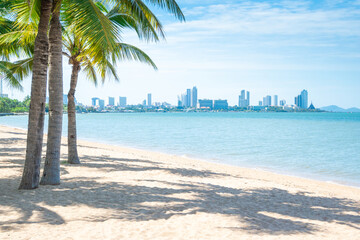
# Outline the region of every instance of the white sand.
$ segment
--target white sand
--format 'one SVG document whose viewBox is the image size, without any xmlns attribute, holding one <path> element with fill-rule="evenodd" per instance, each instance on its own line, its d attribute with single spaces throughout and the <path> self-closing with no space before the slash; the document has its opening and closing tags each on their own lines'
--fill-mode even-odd
<svg viewBox="0 0 360 240">
<path fill-rule="evenodd" d="M 351 187 L 249 169 L 211 163 L 174 156 L 83 141 L 79 141 L 79 152 L 82 165 L 73 165 L 61 164 L 62 182 L 60 186 L 44 186 L 32 191 L 17 190 L 22 172 L 25 150 L 25 131 L 8 127 L 0 126 L 0 239 L 188 239 L 360 239 L 360 189 Z M 66 160 L 66 140 L 62 150 L 62 161 Z"/>
</svg>

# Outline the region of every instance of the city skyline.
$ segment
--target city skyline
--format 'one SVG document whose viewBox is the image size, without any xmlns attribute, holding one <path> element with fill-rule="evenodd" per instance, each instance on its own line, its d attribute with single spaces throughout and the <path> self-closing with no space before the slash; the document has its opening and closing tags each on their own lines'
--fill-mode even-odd
<svg viewBox="0 0 360 240">
<path fill-rule="evenodd" d="M 187 89 L 185 93 L 177 96 L 178 100 L 177 105 L 172 105 L 167 102 L 163 101 L 156 102 L 152 103 L 152 93 L 147 93 L 147 99 L 143 100 L 142 103 L 134 104 L 127 104 L 127 97 L 119 96 L 119 100 L 117 104 L 115 101 L 115 97 L 108 97 L 108 104 L 105 104 L 105 101 L 97 97 L 93 97 L 91 102 L 91 106 L 100 106 L 100 108 L 104 108 L 104 106 L 115 106 L 124 107 L 132 105 L 142 105 L 146 107 L 150 108 L 154 106 L 158 107 L 163 105 L 167 106 L 187 108 L 196 108 L 223 109 L 228 108 L 228 106 L 243 108 L 256 107 L 297 107 L 301 109 L 308 109 L 309 105 L 308 91 L 304 89 L 300 94 L 294 97 L 294 103 L 289 103 L 284 99 L 278 101 L 278 95 L 269 96 L 271 95 L 264 96 L 262 100 L 258 101 L 258 104 L 250 105 L 250 91 L 241 90 L 241 93 L 238 97 L 239 100 L 237 105 L 230 105 L 227 99 L 198 99 L 198 91 L 196 85 L 191 89 Z M 64 104 L 66 99 L 64 94 Z M 312 109 L 314 107 L 311 100 Z"/>
<path fill-rule="evenodd" d="M 253 93 L 250 101 L 253 106 L 264 96 L 276 94 L 282 99 L 291 102 L 299 89 L 308 89 L 312 94 L 315 106 L 337 105 L 343 107 L 360 107 L 360 99 L 357 95 L 360 91 L 360 44 L 360 1 L 313 0 L 309 1 L 249 1 L 241 2 L 233 0 L 199 2 L 185 0 L 179 3 L 183 9 L 187 19 L 186 24 L 178 23 L 164 13 L 160 16 L 167 34 L 167 42 L 146 44 L 137 40 L 135 35 L 124 31 L 124 41 L 140 47 L 153 59 L 160 70 L 154 71 L 151 67 L 135 62 L 123 62 L 117 65 L 120 83 L 110 80 L 96 88 L 87 80 L 84 74 L 80 72 L 76 96 L 79 102 L 90 105 L 91 97 L 96 95 L 103 99 L 112 96 L 127 95 L 129 104 L 138 104 L 149 91 L 153 94 L 153 103 L 160 99 L 175 105 L 177 100 L 172 97 L 178 94 L 179 89 L 185 89 L 189 86 L 196 86 L 202 90 L 202 98 L 228 99 L 229 105 L 237 105 L 239 90 L 246 89 Z M 13 89 L 13 93 L 4 85 L 4 93 L 12 97 L 21 99 L 30 94 L 30 78 L 24 80 L 24 93 Z M 71 68 L 64 59 L 64 95 L 68 92 Z M 213 14 L 218 16 L 221 21 L 214 21 Z"/>
<path fill-rule="evenodd" d="M 240 93 L 234 94 L 228 96 L 224 94 L 220 95 L 214 94 L 220 97 L 215 97 L 210 95 L 206 93 L 202 93 L 201 99 L 227 99 L 230 107 L 231 106 L 239 105 L 239 97 L 241 94 L 241 90 Z M 260 101 L 263 102 L 263 97 L 254 90 L 250 90 L 245 93 L 251 92 L 252 97 L 249 102 L 249 105 L 254 106 L 258 106 Z M 281 96 L 281 99 L 278 99 L 278 104 L 275 106 L 279 106 L 281 101 L 285 100 L 286 104 L 295 105 L 294 99 L 294 95 L 298 96 L 298 89 L 291 91 L 293 95 L 286 94 L 288 97 Z M 133 98 L 125 93 L 121 95 L 126 95 L 126 99 L 127 105 L 132 105 L 143 104 L 144 96 Z M 174 106 L 178 104 L 177 98 L 173 96 L 164 100 L 161 96 L 155 95 L 155 101 L 151 102 L 167 102 Z M 318 102 L 325 102 L 315 96 L 316 97 L 313 98 L 317 100 L 312 100 L 316 106 L 322 107 L 326 106 L 335 105 L 342 107 L 344 106 L 335 101 L 328 104 L 318 104 Z M 79 102 L 85 105 L 93 105 L 92 101 L 91 99 L 95 96 L 87 96 L 84 101 L 76 96 Z M 97 93 L 98 98 L 104 100 L 109 98 L 111 95 L 106 93 L 101 95 Z M 22 97 L 11 96 L 15 94 L 13 94 L 6 92 L 3 93 L 11 98 L 16 98 L 22 101 Z M 345 105 L 345 107 L 360 107 L 360 104 L 356 105 L 355 101 L 354 104 Z M 271 93 L 271 95 L 266 95 L 266 98 L 270 96 L 273 102 L 274 96 L 279 96 L 279 94 L 274 95 Z M 148 99 L 148 93 L 146 93 L 146 103 Z M 262 92 L 270 93 L 271 91 L 266 91 L 266 90 Z M 192 98 L 190 97 L 191 107 L 192 105 Z M 118 102 L 114 101 L 115 105 L 118 105 Z M 148 92 L 147 90 L 141 90 L 144 92 Z M 63 95 L 68 95 L 65 91 Z M 133 99 L 141 99 L 139 101 Z M 187 89 L 191 92 L 192 89 Z M 118 98 L 119 96 L 114 95 Z M 23 96 L 26 97 L 26 95 Z M 307 104 L 310 105 L 310 103 Z"/>
</svg>

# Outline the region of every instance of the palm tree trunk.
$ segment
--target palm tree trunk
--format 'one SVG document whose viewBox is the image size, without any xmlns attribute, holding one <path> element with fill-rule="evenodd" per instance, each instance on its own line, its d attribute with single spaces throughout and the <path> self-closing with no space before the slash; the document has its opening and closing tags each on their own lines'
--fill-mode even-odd
<svg viewBox="0 0 360 240">
<path fill-rule="evenodd" d="M 52 0 L 41 0 L 41 5 L 40 20 L 38 26 L 38 32 L 35 40 L 32 81 L 31 92 L 31 100 L 29 112 L 26 155 L 22 178 L 19 189 L 33 189 L 38 187 L 39 183 L 40 167 L 42 150 L 45 108 L 46 94 L 47 74 L 49 47 L 49 43 L 47 34 L 52 4 Z"/>
<path fill-rule="evenodd" d="M 71 78 L 70 89 L 68 93 L 68 163 L 73 164 L 80 164 L 80 161 L 78 156 L 77 147 L 76 121 L 76 117 L 75 96 L 75 91 L 77 83 L 78 78 L 78 74 L 80 70 L 80 65 L 77 61 L 73 65 Z"/>
<path fill-rule="evenodd" d="M 40 184 L 45 185 L 55 185 L 60 184 L 60 157 L 61 139 L 62 129 L 63 107 L 63 87 L 62 64 L 62 33 L 60 19 L 60 12 L 61 0 L 54 0 L 53 5 L 52 15 L 50 23 L 49 38 L 50 47 L 49 80 L 49 121 L 48 128 L 47 147 L 45 163 L 43 174 Z"/>
</svg>

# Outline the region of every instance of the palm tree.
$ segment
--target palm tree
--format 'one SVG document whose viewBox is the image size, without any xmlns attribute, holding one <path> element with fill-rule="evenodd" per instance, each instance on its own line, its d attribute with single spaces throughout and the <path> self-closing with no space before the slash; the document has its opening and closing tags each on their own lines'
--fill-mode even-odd
<svg viewBox="0 0 360 240">
<path fill-rule="evenodd" d="M 44 105 L 46 89 L 46 80 L 48 52 L 44 53 L 48 48 L 48 40 L 46 35 L 46 41 L 41 41 L 35 42 L 34 49 L 34 58 L 36 52 L 42 56 L 42 67 L 34 59 L 34 69 L 32 89 L 32 102 L 29 115 L 29 124 L 28 133 L 27 152 L 22 182 L 19 188 L 35 188 L 38 186 L 39 172 L 39 166 L 41 158 L 41 151 L 44 116 Z M 102 15 L 98 8 L 93 7 L 97 4 L 97 1 L 85 0 L 64 0 L 65 5 L 67 5 L 66 11 L 71 20 L 75 20 L 74 23 L 78 33 L 84 36 L 87 40 L 95 42 L 90 58 L 101 58 L 104 46 L 106 46 L 106 52 L 115 52 L 117 46 L 116 40 L 119 33 L 115 25 L 111 24 L 110 20 Z M 61 133 L 61 122 L 62 114 L 54 114 L 53 123 L 48 123 L 54 127 L 49 128 L 49 136 L 51 131 L 54 131 L 53 137 L 48 137 L 48 148 L 44 173 L 46 173 L 45 178 L 49 173 L 54 171 L 59 172 L 60 143 Z M 146 5 L 140 0 L 119 0 L 114 2 L 119 9 L 130 9 L 132 14 L 142 21 L 143 27 L 147 25 L 151 26 L 155 25 L 155 29 L 161 30 L 161 25 L 157 25 L 158 21 L 150 12 Z M 29 20 L 36 15 L 37 6 L 41 6 L 39 26 L 38 36 L 42 36 L 47 32 L 48 24 L 43 19 L 49 20 L 51 8 L 51 1 L 39 0 L 28 0 L 28 12 L 19 11 L 17 15 L 21 15 L 20 20 Z M 62 71 L 54 64 L 54 79 L 51 81 L 52 75 L 50 73 L 50 89 L 54 90 L 53 111 L 59 113 L 59 107 L 63 99 L 59 97 L 62 92 L 59 88 L 61 80 L 55 78 Z M 180 9 L 174 0 L 148 0 L 152 3 L 171 12 L 180 20 L 184 20 L 184 17 Z M 61 4 L 61 0 L 56 0 L 51 12 L 56 17 L 52 18 L 51 25 L 55 33 L 61 32 L 61 27 L 59 19 L 60 12 L 59 5 Z M 57 36 L 52 39 L 53 46 L 59 47 L 61 40 L 61 34 L 54 34 Z M 51 180 L 44 180 L 43 184 L 59 184 L 59 178 L 55 177 Z M 50 62 L 59 62 L 61 55 L 58 50 L 51 55 L 55 60 Z M 33 176 L 30 186 L 24 182 L 29 182 L 29 175 Z M 37 70 L 42 81 L 35 79 Z M 46 43 L 47 45 L 43 45 L 40 53 L 39 43 Z M 152 31 L 143 31 L 145 37 Z M 19 1 L 19 6 L 24 6 L 25 2 Z M 28 29 L 24 27 L 23 32 Z M 34 153 L 31 156 L 32 149 Z M 50 169 L 48 172 L 46 168 Z"/>
<path fill-rule="evenodd" d="M 70 31 L 64 33 L 64 46 L 67 51 L 63 54 L 69 58 L 69 62 L 72 66 L 72 72 L 70 85 L 70 89 L 68 93 L 68 163 L 75 164 L 81 163 L 78 156 L 77 147 L 76 118 L 75 101 L 75 92 L 78 79 L 78 75 L 82 67 L 90 80 L 97 84 L 96 68 L 104 82 L 107 71 L 117 80 L 119 80 L 114 67 L 114 60 L 119 59 L 135 60 L 152 65 L 157 70 L 156 66 L 146 54 L 136 47 L 123 43 L 117 43 L 111 53 L 99 54 L 92 58 L 91 57 L 96 48 L 96 43 L 91 41 L 87 41 L 75 34 L 76 30 L 70 26 Z M 107 18 L 119 28 L 129 27 L 135 30 L 138 34 L 139 38 L 154 39 L 155 41 L 159 39 L 158 33 L 163 37 L 162 27 L 160 23 L 154 16 L 151 11 L 147 10 L 147 18 L 151 21 L 142 21 L 140 16 L 135 14 L 131 14 L 131 10 L 127 10 L 116 6 L 109 11 L 102 5 L 98 3 L 98 7 L 106 13 Z M 113 60 L 113 63 L 110 62 L 107 55 L 110 55 Z M 104 53 L 103 49 L 100 53 Z"/>
<path fill-rule="evenodd" d="M 40 184 L 45 185 L 56 185 L 60 184 L 60 153 L 62 129 L 63 107 L 63 78 L 62 55 L 62 30 L 60 20 L 60 14 L 61 0 L 53 0 L 52 13 L 50 24 L 49 37 L 50 54 L 49 59 L 49 121 L 48 128 L 47 145 L 44 169 Z"/>
<path fill-rule="evenodd" d="M 69 151 L 68 158 L 68 163 L 79 163 L 79 159 L 77 154 L 76 139 L 76 121 L 74 96 L 79 72 L 82 67 L 90 80 L 97 84 L 97 73 L 101 76 L 103 83 L 107 72 L 114 76 L 115 80 L 119 80 L 113 64 L 115 59 L 125 60 L 134 60 L 147 63 L 156 69 L 156 65 L 152 61 L 146 54 L 139 49 L 131 45 L 123 43 L 116 43 L 116 47 L 111 54 L 105 53 L 107 49 L 103 49 L 100 54 L 93 56 L 96 48 L 96 42 L 88 41 L 78 36 L 73 26 L 68 26 L 69 31 L 64 31 L 63 38 L 63 47 L 66 51 L 62 53 L 69 58 L 69 62 L 73 67 L 70 86 L 68 106 L 68 117 L 69 121 L 68 128 L 68 146 Z M 152 39 L 159 40 L 158 33 L 163 36 L 161 24 L 156 20 L 152 23 L 139 21 L 139 17 L 133 16 L 130 13 L 115 7 L 108 12 L 104 6 L 98 4 L 97 6 L 105 11 L 109 19 L 120 28 L 129 27 L 136 30 L 140 38 Z M 41 184 L 45 183 L 45 177 L 56 180 L 46 180 L 46 184 L 57 184 L 59 180 L 56 161 L 48 161 L 46 158 L 44 173 Z M 0 43 L 9 45 L 14 45 L 14 41 L 21 41 L 15 28 L 11 30 L 2 38 L 0 38 Z M 17 69 L 13 68 L 9 72 L 11 73 L 26 66 L 28 68 L 32 63 L 31 58 L 16 62 Z M 53 131 L 49 120 L 49 122 L 49 139 Z M 49 151 L 49 145 L 47 149 L 47 154 L 52 155 L 55 151 Z M 27 32 L 28 39 L 32 39 L 30 32 Z M 149 12 L 149 19 L 154 16 Z M 25 47 L 30 48 L 31 42 Z M 23 71 L 20 80 L 24 77 Z M 113 58 L 112 62 L 107 58 Z M 33 35 L 36 29 L 33 29 Z M 156 29 L 151 25 L 155 25 Z M 16 64 L 7 62 L 8 64 Z M 50 100 L 50 108 L 51 106 L 51 98 Z M 27 62 L 29 66 L 25 65 Z"/>
<path fill-rule="evenodd" d="M 49 87 L 49 128 L 44 173 L 41 184 L 60 184 L 60 151 L 61 139 L 62 117 L 62 76 L 56 75 L 61 72 L 62 66 L 56 63 L 61 62 L 62 55 L 60 49 L 62 37 L 61 39 L 60 10 L 61 0 L 54 0 L 53 15 L 50 25 L 50 31 L 54 30 L 54 39 L 50 38 L 50 64 Z M 72 20 L 76 30 L 89 41 L 93 41 L 93 52 L 89 53 L 91 58 L 96 59 L 104 59 L 102 56 L 104 52 L 109 53 L 116 50 L 116 41 L 120 36 L 118 30 L 114 24 L 104 15 L 99 7 L 100 1 L 82 0 L 64 0 L 66 16 L 65 20 Z M 117 9 L 123 9 L 130 10 L 132 14 L 136 16 L 137 19 L 141 18 L 143 23 L 149 22 L 149 24 L 158 22 L 151 12 L 141 0 L 120 0 L 115 1 Z M 151 0 L 152 3 L 170 11 L 176 15 L 179 19 L 183 19 L 182 12 L 174 0 Z M 70 133 L 70 143 L 76 145 L 76 138 L 71 138 L 76 135 Z M 70 147 L 70 153 L 76 153 L 76 151 L 72 151 L 73 147 Z M 108 65 L 107 60 L 102 64 Z M 72 162 L 77 163 L 76 157 Z"/>
<path fill-rule="evenodd" d="M 40 168 L 42 148 L 45 110 L 46 90 L 47 77 L 48 55 L 49 44 L 47 32 L 51 13 L 52 1 L 50 0 L 41 0 L 38 28 L 37 35 L 34 43 L 33 66 L 31 93 L 31 102 L 29 112 L 27 143 L 25 162 L 22 178 L 19 189 L 33 189 L 38 187 L 39 182 Z M 36 0 L 29 0 L 29 5 L 35 4 Z"/>
<path fill-rule="evenodd" d="M 26 156 L 23 174 L 19 189 L 30 189 L 37 188 L 39 183 L 40 167 L 42 150 L 45 107 L 45 102 L 47 79 L 47 72 L 49 56 L 49 43 L 48 34 L 49 22 L 53 6 L 53 0 L 29 0 L 25 1 L 19 0 L 12 1 L 4 0 L 1 4 L 2 9 L 11 8 L 10 20 L 15 16 L 16 20 L 10 24 L 9 18 L 1 22 L 8 27 L 2 28 L 2 39 L 8 40 L 1 44 L 7 48 L 1 48 L 1 53 L 4 58 L 8 60 L 10 56 L 14 55 L 17 57 L 24 55 L 34 57 L 31 61 L 33 69 L 31 93 L 31 102 L 29 112 L 29 118 L 27 140 Z M 9 11 L 3 10 L 2 13 L 8 16 Z M 12 31 L 15 27 L 16 31 Z M 8 66 L 12 63 L 7 63 Z"/>
<path fill-rule="evenodd" d="M 98 82 L 98 78 L 96 72 L 100 74 L 103 83 L 109 72 L 117 81 L 119 79 L 115 70 L 114 63 L 112 63 L 104 56 L 100 59 L 90 59 L 88 54 L 92 52 L 91 45 L 86 45 L 83 39 L 79 39 L 75 34 L 73 38 L 69 37 L 64 39 L 64 46 L 67 51 L 63 54 L 69 58 L 69 62 L 72 66 L 72 71 L 70 84 L 70 88 L 68 94 L 68 163 L 75 164 L 79 164 L 80 162 L 77 151 L 76 117 L 75 100 L 75 94 L 78 77 L 80 70 L 83 69 L 89 79 L 96 85 Z M 139 49 L 131 45 L 123 43 L 118 43 L 116 51 L 114 53 L 117 59 L 121 59 L 134 60 L 146 63 L 150 65 L 157 70 L 156 66 L 149 56 Z"/>
</svg>

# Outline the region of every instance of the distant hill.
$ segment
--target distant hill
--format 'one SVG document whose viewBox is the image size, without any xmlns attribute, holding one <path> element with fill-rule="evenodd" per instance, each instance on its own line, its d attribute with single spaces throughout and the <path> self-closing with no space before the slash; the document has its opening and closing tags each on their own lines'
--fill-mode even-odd
<svg viewBox="0 0 360 240">
<path fill-rule="evenodd" d="M 360 112 L 360 109 L 358 108 L 353 107 L 353 108 L 346 109 L 347 112 Z"/>
<path fill-rule="evenodd" d="M 360 112 L 360 109 L 358 108 L 354 108 L 356 107 L 352 108 L 346 109 L 339 107 L 335 105 L 330 105 L 332 106 L 321 107 L 320 109 L 325 111 L 332 112 Z"/>
</svg>

